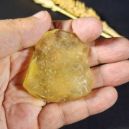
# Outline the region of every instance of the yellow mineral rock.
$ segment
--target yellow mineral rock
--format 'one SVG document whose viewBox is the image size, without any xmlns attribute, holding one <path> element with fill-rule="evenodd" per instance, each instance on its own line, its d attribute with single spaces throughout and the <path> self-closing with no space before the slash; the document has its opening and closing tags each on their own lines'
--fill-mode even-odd
<svg viewBox="0 0 129 129">
<path fill-rule="evenodd" d="M 41 39 L 37 44 L 34 51 L 33 56 L 31 61 L 23 84 L 25 89 L 31 94 L 36 97 L 42 98 L 46 100 L 48 102 L 59 102 L 72 100 L 80 98 L 87 95 L 91 90 L 92 88 L 92 76 L 90 68 L 88 63 L 88 59 L 89 47 L 85 44 L 80 41 L 74 34 L 70 33 L 61 30 L 55 29 L 57 30 L 48 31 Z"/>
</svg>

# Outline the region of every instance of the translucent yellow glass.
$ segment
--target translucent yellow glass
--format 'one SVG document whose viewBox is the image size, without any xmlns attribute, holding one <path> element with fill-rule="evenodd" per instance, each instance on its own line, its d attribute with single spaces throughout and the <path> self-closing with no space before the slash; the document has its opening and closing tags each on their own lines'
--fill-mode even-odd
<svg viewBox="0 0 129 129">
<path fill-rule="evenodd" d="M 80 98 L 87 95 L 91 91 L 92 83 L 92 76 L 90 68 L 88 63 L 88 59 L 89 47 L 85 44 L 80 41 L 74 34 L 70 33 L 60 30 L 56 29 L 56 30 L 49 31 L 46 33 L 44 35 L 35 47 L 34 53 L 27 72 L 24 82 L 24 87 L 28 92 L 34 96 L 45 99 L 48 102 L 59 102 L 73 100 Z"/>
</svg>

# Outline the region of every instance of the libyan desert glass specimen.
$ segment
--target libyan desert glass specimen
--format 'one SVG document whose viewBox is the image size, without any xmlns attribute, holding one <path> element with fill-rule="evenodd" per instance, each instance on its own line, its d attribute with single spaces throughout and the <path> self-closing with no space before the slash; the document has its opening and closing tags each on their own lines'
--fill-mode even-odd
<svg viewBox="0 0 129 129">
<path fill-rule="evenodd" d="M 74 34 L 70 33 L 60 30 L 56 29 L 56 30 L 49 31 L 46 33 L 44 35 L 35 47 L 35 51 L 34 51 L 32 59 L 29 66 L 27 74 L 24 81 L 24 87 L 28 92 L 34 96 L 39 97 L 44 99 L 48 102 L 59 102 L 72 100 L 80 98 L 87 95 L 91 90 L 92 80 L 92 76 L 88 63 L 88 50 L 89 50 L 88 46 L 80 41 Z"/>
</svg>

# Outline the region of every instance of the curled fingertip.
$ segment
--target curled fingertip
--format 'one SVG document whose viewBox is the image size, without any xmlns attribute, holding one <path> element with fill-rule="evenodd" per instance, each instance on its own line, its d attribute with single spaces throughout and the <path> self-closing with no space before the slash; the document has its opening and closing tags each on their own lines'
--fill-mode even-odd
<svg viewBox="0 0 129 129">
<path fill-rule="evenodd" d="M 73 32 L 84 42 L 90 42 L 98 38 L 102 32 L 102 24 L 98 19 L 91 17 L 87 17 L 89 18 L 82 18 L 75 20 L 73 20 L 72 25 Z"/>
<path fill-rule="evenodd" d="M 110 105 L 111 106 L 115 104 L 118 98 L 118 94 L 117 90 L 113 87 L 106 87 L 107 89 L 107 97 L 110 101 L 111 102 Z"/>
</svg>

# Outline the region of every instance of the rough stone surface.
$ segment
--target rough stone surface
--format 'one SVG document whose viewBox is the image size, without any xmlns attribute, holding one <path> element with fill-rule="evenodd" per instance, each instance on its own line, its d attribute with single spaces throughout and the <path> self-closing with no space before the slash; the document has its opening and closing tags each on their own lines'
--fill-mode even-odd
<svg viewBox="0 0 129 129">
<path fill-rule="evenodd" d="M 31 61 L 24 82 L 24 87 L 28 92 L 34 96 L 39 97 L 44 99 L 48 102 L 59 102 L 72 100 L 80 98 L 87 95 L 91 90 L 92 82 L 92 75 L 88 64 L 88 60 L 87 60 L 89 48 L 78 39 L 74 34 L 70 33 L 60 30 L 53 30 L 46 33 L 37 44 Z"/>
</svg>

